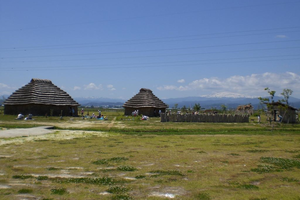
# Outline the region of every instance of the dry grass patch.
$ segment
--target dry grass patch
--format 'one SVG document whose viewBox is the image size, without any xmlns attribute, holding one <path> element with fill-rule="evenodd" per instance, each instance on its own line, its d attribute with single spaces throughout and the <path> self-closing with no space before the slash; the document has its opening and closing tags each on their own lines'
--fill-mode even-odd
<svg viewBox="0 0 300 200">
<path fill-rule="evenodd" d="M 126 135 L 93 131 L 74 131 L 60 130 L 53 134 L 41 136 L 12 139 L 0 146 L 0 180 L 0 196 L 6 199 L 17 199 L 19 195 L 31 195 L 36 198 L 45 199 L 158 199 L 278 199 L 298 199 L 300 173 L 298 155 L 300 151 L 299 145 L 300 135 L 219 135 L 148 135 L 144 133 L 140 135 Z M 261 173 L 252 169 L 258 169 L 260 165 L 269 166 L 280 170 L 271 170 L 267 173 Z M 30 193 L 18 193 L 25 189 L 30 189 Z M 120 122 L 116 121 L 114 125 Z"/>
</svg>

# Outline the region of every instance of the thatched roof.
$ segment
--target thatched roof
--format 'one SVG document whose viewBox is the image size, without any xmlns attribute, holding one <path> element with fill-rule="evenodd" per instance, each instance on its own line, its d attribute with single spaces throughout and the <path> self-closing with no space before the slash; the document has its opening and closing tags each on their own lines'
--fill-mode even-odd
<svg viewBox="0 0 300 200">
<path fill-rule="evenodd" d="M 144 107 L 163 108 L 167 108 L 168 107 L 166 104 L 153 94 L 151 90 L 149 89 L 142 88 L 138 94 L 137 94 L 125 103 L 124 103 L 123 107 L 141 108 Z"/>
<path fill-rule="evenodd" d="M 272 103 L 264 103 L 271 106 L 277 106 L 286 107 L 291 110 L 296 110 L 298 109 L 291 106 L 284 104 L 280 102 L 274 102 Z"/>
<path fill-rule="evenodd" d="M 74 100 L 72 98 L 69 94 L 62 90 L 51 82 L 50 80 L 42 79 L 32 79 L 28 84 L 15 91 L 4 103 L 4 105 L 16 105 L 39 104 L 46 105 L 65 106 L 65 105 L 72 106 L 79 106 L 79 104 Z"/>
</svg>

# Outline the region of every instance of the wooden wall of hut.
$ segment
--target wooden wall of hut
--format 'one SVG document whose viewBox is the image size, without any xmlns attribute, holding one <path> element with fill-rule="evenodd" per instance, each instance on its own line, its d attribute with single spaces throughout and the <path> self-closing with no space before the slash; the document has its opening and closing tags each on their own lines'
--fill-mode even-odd
<svg viewBox="0 0 300 200">
<path fill-rule="evenodd" d="M 286 123 L 297 123 L 296 112 L 293 110 L 288 110 L 285 114 L 285 116 L 283 118 L 283 122 Z"/>
<path fill-rule="evenodd" d="M 281 115 L 283 117 L 282 122 L 285 123 L 297 123 L 296 114 L 297 116 L 296 110 L 288 109 L 290 108 L 285 108 L 281 106 L 274 106 L 274 121 L 279 121 L 279 119 L 278 115 Z"/>
<path fill-rule="evenodd" d="M 27 105 L 5 105 L 4 110 L 4 114 L 11 115 L 17 115 L 21 113 L 22 114 L 26 116 L 26 115 L 31 114 L 34 116 L 46 116 L 44 115 L 51 116 L 61 116 L 61 112 L 62 114 L 62 116 L 73 116 L 72 109 L 73 107 L 74 111 L 74 116 L 78 116 L 78 107 L 76 106 L 70 107 L 72 106 L 61 106 L 45 105 L 29 104 Z"/>
</svg>

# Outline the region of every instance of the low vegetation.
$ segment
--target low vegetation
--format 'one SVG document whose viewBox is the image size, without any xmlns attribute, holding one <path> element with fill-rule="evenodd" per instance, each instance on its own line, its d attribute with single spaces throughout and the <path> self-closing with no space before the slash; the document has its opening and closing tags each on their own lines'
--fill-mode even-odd
<svg viewBox="0 0 300 200">
<path fill-rule="evenodd" d="M 111 114 L 107 111 L 108 120 L 104 121 L 88 119 L 65 117 L 61 119 L 53 117 L 37 117 L 32 121 L 15 121 L 12 116 L 0 116 L 0 128 L 5 129 L 51 125 L 56 127 L 53 133 L 47 135 L 0 139 L 0 199 L 16 199 L 21 198 L 44 199 L 99 199 L 116 200 L 147 199 L 151 200 L 168 199 L 202 199 L 206 200 L 215 199 L 299 199 L 300 161 L 299 157 L 300 149 L 299 145 L 300 141 L 299 125 L 276 124 L 272 132 L 268 123 L 261 123 L 253 122 L 240 124 L 188 123 L 160 123 L 158 118 L 152 118 L 147 121 L 118 119 L 120 115 L 116 112 Z"/>
</svg>

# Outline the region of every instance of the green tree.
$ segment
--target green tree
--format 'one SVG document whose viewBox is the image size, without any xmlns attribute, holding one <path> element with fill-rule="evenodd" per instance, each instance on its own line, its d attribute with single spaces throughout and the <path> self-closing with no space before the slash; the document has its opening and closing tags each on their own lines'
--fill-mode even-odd
<svg viewBox="0 0 300 200">
<path fill-rule="evenodd" d="M 187 107 L 185 105 L 181 108 L 181 112 L 184 113 L 187 111 Z"/>
<path fill-rule="evenodd" d="M 226 113 L 227 109 L 227 106 L 224 104 L 222 104 L 221 107 L 221 111 L 224 113 Z"/>
<path fill-rule="evenodd" d="M 191 112 L 191 108 L 189 106 L 187 109 L 188 114 L 189 113 Z"/>
<path fill-rule="evenodd" d="M 289 105 L 289 104 L 288 100 L 289 102 L 289 97 L 292 95 L 293 91 L 294 90 L 288 89 L 283 89 L 283 92 L 280 94 L 283 95 L 284 99 L 281 101 L 284 102 L 287 104 L 285 105 Z"/>
<path fill-rule="evenodd" d="M 287 113 L 287 123 L 289 123 L 289 120 L 291 116 L 290 117 L 290 112 L 288 112 L 289 104 L 289 99 L 291 94 L 292 96 L 293 91 L 290 89 L 283 89 L 283 92 L 281 94 L 283 97 L 283 99 L 278 102 L 285 103 L 285 105 L 281 106 L 281 109 L 284 110 L 283 119 Z"/>
<path fill-rule="evenodd" d="M 273 104 L 269 104 L 272 103 L 274 103 L 274 98 L 276 91 L 271 90 L 267 87 L 268 88 L 263 89 L 269 93 L 271 99 L 268 98 L 259 97 L 258 100 L 259 98 L 261 105 L 266 104 L 268 108 L 268 111 L 266 113 L 268 120 L 271 126 L 272 122 L 272 118 L 274 117 L 274 111 Z M 272 125 L 272 129 L 273 131 L 273 127 Z M 271 100 L 271 103 L 270 101 Z"/>
<path fill-rule="evenodd" d="M 199 104 L 195 104 L 193 107 L 193 110 L 199 112 L 201 109 L 200 103 L 197 103 Z"/>
<path fill-rule="evenodd" d="M 269 94 L 271 98 L 271 102 L 274 103 L 274 98 L 276 91 L 273 91 L 268 88 L 263 89 L 268 91 L 266 92 L 270 93 Z"/>
<path fill-rule="evenodd" d="M 174 109 L 176 109 L 177 111 L 178 107 L 178 104 L 176 104 L 178 103 L 174 104 Z"/>
<path fill-rule="evenodd" d="M 274 98 L 276 91 L 274 91 L 270 90 L 267 86 L 267 88 L 263 89 L 269 93 L 271 99 L 271 103 L 274 103 Z M 270 103 L 270 99 L 269 98 L 265 98 L 259 97 L 258 99 L 263 103 Z"/>
</svg>

